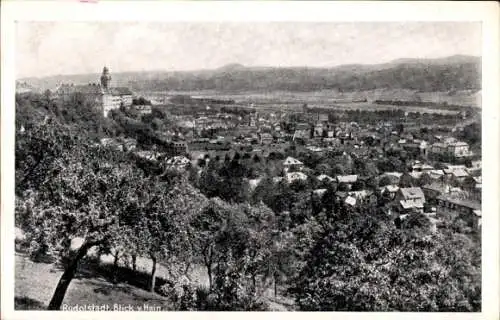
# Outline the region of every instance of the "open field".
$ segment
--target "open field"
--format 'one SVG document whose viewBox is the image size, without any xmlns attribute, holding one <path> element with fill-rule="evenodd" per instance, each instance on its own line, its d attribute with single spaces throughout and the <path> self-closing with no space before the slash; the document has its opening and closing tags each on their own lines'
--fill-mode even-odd
<svg viewBox="0 0 500 320">
<path fill-rule="evenodd" d="M 201 266 L 195 265 L 190 268 L 190 274 L 191 279 L 200 285 L 207 287 L 209 284 L 208 276 L 206 270 Z M 151 272 L 152 266 L 152 262 L 149 258 L 137 257 L 136 266 L 138 271 L 147 273 Z M 157 277 L 167 277 L 168 272 L 166 267 L 159 262 L 157 265 Z M 110 264 L 113 262 L 113 257 L 109 255 L 102 255 L 101 258 L 101 263 Z M 119 265 L 125 267 L 125 265 L 121 260 Z"/>
<path fill-rule="evenodd" d="M 403 110 L 409 112 L 416 112 L 432 114 L 458 114 L 458 111 L 435 108 L 429 108 L 417 106 L 401 106 L 377 104 L 369 102 L 354 102 L 350 103 L 323 104 L 319 103 L 308 104 L 309 107 L 314 108 L 320 108 L 330 110 L 337 110 L 341 111 L 356 110 L 374 111 L 391 110 Z M 302 110 L 303 103 L 262 103 L 254 106 L 259 110 L 279 111 L 292 111 L 301 112 Z M 248 107 L 246 103 L 241 105 L 235 105 L 235 107 Z"/>
<path fill-rule="evenodd" d="M 161 96 L 188 95 L 198 98 L 214 98 L 232 100 L 239 102 L 268 103 L 320 103 L 324 104 L 335 103 L 343 103 L 362 100 L 400 100 L 413 101 L 417 100 L 435 103 L 444 103 L 479 107 L 481 104 L 481 91 L 476 92 L 468 91 L 446 92 L 418 92 L 413 90 L 401 89 L 380 89 L 376 90 L 353 92 L 341 92 L 334 90 L 321 90 L 309 92 L 269 91 L 253 92 L 249 91 L 241 92 L 220 92 L 212 90 L 188 91 L 150 91 L 140 92 L 140 94 Z"/>
<path fill-rule="evenodd" d="M 398 90 L 378 90 L 358 92 L 340 92 L 332 90 L 324 90 L 312 92 L 289 92 L 283 91 L 261 92 L 218 92 L 209 90 L 199 91 L 189 91 L 141 92 L 140 94 L 157 101 L 163 101 L 169 97 L 177 95 L 186 95 L 196 98 L 203 98 L 233 100 L 235 107 L 248 107 L 254 105 L 257 109 L 275 111 L 301 111 L 304 103 L 310 107 L 327 108 L 338 110 L 397 110 L 401 109 L 410 112 L 419 112 L 449 114 L 456 114 L 458 111 L 432 106 L 427 107 L 419 106 L 400 106 L 375 104 L 369 101 L 380 100 L 425 101 L 432 103 L 445 103 L 462 106 L 481 107 L 480 92 L 471 92 L 463 91 L 451 93 L 445 92 L 418 92 L 400 89 Z M 368 102 L 360 102 L 366 99 Z"/>
<path fill-rule="evenodd" d="M 136 276 L 132 278 L 126 275 L 122 274 L 115 283 L 111 280 L 109 274 L 105 271 L 110 269 L 110 264 L 113 259 L 109 256 L 103 256 L 101 260 L 102 269 L 97 270 L 84 264 L 80 265 L 78 273 L 71 283 L 62 305 L 70 307 L 88 305 L 102 306 L 106 305 L 113 310 L 115 303 L 124 306 L 132 305 L 135 310 L 144 309 L 144 305 L 151 307 L 159 307 L 159 310 L 167 311 L 173 309 L 168 300 L 164 297 L 156 293 L 152 293 L 147 290 L 148 275 L 151 269 L 151 263 L 149 259 L 137 258 L 137 271 Z M 46 309 L 61 275 L 63 271 L 53 264 L 31 261 L 27 256 L 21 253 L 16 253 L 15 260 L 15 310 L 39 310 Z M 293 308 L 293 301 L 280 295 L 274 297 L 272 290 L 268 289 L 264 293 L 267 299 L 271 311 L 286 311 Z M 190 274 L 191 278 L 200 285 L 208 286 L 208 278 L 204 269 L 200 266 L 194 266 Z M 165 266 L 157 265 L 157 286 L 165 282 L 161 279 L 167 274 Z M 127 270 L 121 263 L 121 273 Z"/>
<path fill-rule="evenodd" d="M 137 307 L 143 307 L 144 304 L 160 306 L 162 310 L 168 310 L 168 303 L 166 299 L 160 295 L 149 292 L 127 283 L 112 283 L 102 276 L 98 275 L 91 275 L 80 272 L 71 283 L 63 303 L 69 306 L 79 306 L 91 304 L 98 305 L 109 305 L 112 309 L 114 304 L 118 303 L 122 305 L 131 305 Z M 41 309 L 45 309 L 49 302 L 61 275 L 63 271 L 58 269 L 52 264 L 38 263 L 33 262 L 25 256 L 21 254 L 16 254 L 15 261 L 15 309 L 20 310 Z"/>
</svg>

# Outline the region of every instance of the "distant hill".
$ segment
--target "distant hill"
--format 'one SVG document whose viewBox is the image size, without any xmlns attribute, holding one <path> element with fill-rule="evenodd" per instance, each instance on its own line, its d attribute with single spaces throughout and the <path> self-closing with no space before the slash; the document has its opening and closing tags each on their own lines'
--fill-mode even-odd
<svg viewBox="0 0 500 320">
<path fill-rule="evenodd" d="M 168 72 L 162 71 L 155 71 L 112 73 L 114 83 L 129 86 L 136 91 L 192 91 L 197 90 L 236 91 L 270 91 L 275 90 L 298 91 L 337 90 L 341 92 L 364 91 L 382 89 L 406 89 L 421 92 L 448 92 L 468 90 L 476 92 L 481 89 L 481 58 L 470 56 L 452 56 L 447 58 L 431 59 L 400 59 L 387 63 L 375 65 L 365 65 L 361 64 L 345 65 L 329 68 L 287 67 L 246 67 L 240 64 L 231 64 L 212 70 Z M 58 84 L 67 82 L 80 83 L 96 82 L 99 78 L 99 74 L 53 76 L 41 78 L 20 79 L 41 90 L 55 88 Z"/>
<path fill-rule="evenodd" d="M 36 90 L 33 86 L 26 82 L 18 81 L 16 81 L 16 93 L 22 93 L 36 91 Z"/>
<path fill-rule="evenodd" d="M 235 64 L 229 64 L 224 66 L 217 69 L 216 70 L 216 71 L 221 72 L 233 72 L 239 70 L 245 69 L 245 66 L 241 64 L 233 63 Z"/>
</svg>

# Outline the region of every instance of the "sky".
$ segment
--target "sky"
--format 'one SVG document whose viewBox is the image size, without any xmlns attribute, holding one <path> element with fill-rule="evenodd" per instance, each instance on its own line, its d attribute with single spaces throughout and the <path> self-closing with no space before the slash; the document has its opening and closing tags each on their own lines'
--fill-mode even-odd
<svg viewBox="0 0 500 320">
<path fill-rule="evenodd" d="M 65 74 L 98 73 L 105 64 L 114 72 L 157 70 L 193 70 L 218 68 L 228 64 L 236 63 L 248 66 L 293 66 L 330 67 L 345 64 L 378 64 L 401 58 L 436 58 L 459 54 L 481 56 L 481 24 L 470 22 L 357 22 L 353 23 L 271 22 L 196 22 L 171 22 L 167 23 L 151 22 L 17 22 L 16 27 L 16 68 L 17 78 Z"/>
</svg>

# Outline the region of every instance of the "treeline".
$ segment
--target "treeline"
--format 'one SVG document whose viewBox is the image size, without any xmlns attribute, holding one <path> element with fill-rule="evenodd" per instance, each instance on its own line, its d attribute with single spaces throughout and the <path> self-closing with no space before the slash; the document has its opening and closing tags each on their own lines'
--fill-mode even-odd
<svg viewBox="0 0 500 320">
<path fill-rule="evenodd" d="M 144 97 L 141 97 L 137 98 L 133 98 L 132 103 L 132 105 L 142 106 L 143 105 L 152 105 L 151 101 L 144 98 Z"/>
<path fill-rule="evenodd" d="M 190 96 L 184 95 L 177 95 L 172 97 L 171 96 L 170 100 L 172 103 L 191 104 L 202 104 L 206 105 L 209 104 L 230 105 L 235 103 L 235 101 L 233 100 L 216 99 L 212 98 L 194 98 Z"/>
<path fill-rule="evenodd" d="M 225 113 L 238 115 L 242 117 L 246 116 L 254 112 L 255 112 L 255 110 L 251 110 L 247 108 L 233 107 L 221 107 L 220 110 L 220 112 Z"/>
<path fill-rule="evenodd" d="M 449 104 L 446 102 L 439 103 L 435 102 L 421 101 L 399 100 L 375 100 L 374 102 L 375 104 L 384 105 L 407 106 L 416 106 L 426 108 L 439 108 L 449 110 L 461 111 L 470 109 L 472 107 Z"/>
<path fill-rule="evenodd" d="M 153 107 L 150 114 L 142 115 L 134 109 L 122 107 L 116 110 L 111 110 L 107 118 L 103 117 L 102 111 L 95 101 L 91 101 L 81 93 L 73 93 L 69 100 L 64 102 L 56 98 L 49 90 L 42 94 L 34 93 L 16 94 L 16 125 L 18 129 L 22 126 L 43 122 L 45 118 L 50 118 L 70 127 L 81 131 L 91 138 L 96 140 L 107 137 L 127 136 L 138 140 L 142 144 L 149 146 L 156 144 L 162 145 L 164 141 L 155 133 L 164 129 L 170 129 L 174 126 L 170 113 L 159 107 Z M 141 97 L 133 100 L 133 104 L 142 105 L 151 103 L 146 99 Z"/>
<path fill-rule="evenodd" d="M 46 119 L 50 118 L 71 127 L 75 130 L 79 130 L 94 139 L 98 139 L 108 136 L 117 136 L 123 133 L 123 129 L 114 120 L 102 117 L 102 112 L 96 103 L 86 98 L 84 94 L 74 92 L 68 100 L 63 102 L 56 97 L 48 90 L 42 94 L 34 93 L 16 94 L 15 102 L 16 104 L 16 128 L 42 122 Z"/>
<path fill-rule="evenodd" d="M 441 124 L 445 123 L 450 124 L 455 124 L 457 120 L 461 119 L 462 115 L 458 114 L 429 113 L 424 110 L 421 112 L 408 112 L 403 109 L 367 110 L 358 109 L 352 110 L 337 110 L 330 108 L 322 108 L 314 107 L 316 108 L 311 108 L 310 113 L 320 113 L 328 115 L 328 121 L 332 122 L 345 121 L 352 121 L 362 123 L 371 123 L 391 121 L 399 121 L 407 119 L 420 120 L 426 121 L 431 120 L 437 124 Z M 467 112 L 468 117 L 473 113 L 469 108 Z"/>
<path fill-rule="evenodd" d="M 456 130 L 455 136 L 460 140 L 466 142 L 470 145 L 472 150 L 478 151 L 480 156 L 480 153 L 482 145 L 482 124 L 478 121 L 466 126 L 461 130 Z"/>
</svg>

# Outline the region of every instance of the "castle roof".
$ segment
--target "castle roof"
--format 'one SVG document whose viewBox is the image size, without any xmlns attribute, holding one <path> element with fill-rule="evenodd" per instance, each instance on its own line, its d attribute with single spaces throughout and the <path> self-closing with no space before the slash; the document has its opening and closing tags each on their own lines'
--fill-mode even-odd
<svg viewBox="0 0 500 320">
<path fill-rule="evenodd" d="M 113 95 L 123 96 L 124 95 L 133 95 L 133 94 L 129 88 L 125 87 L 113 87 L 109 89 L 109 93 Z"/>
<path fill-rule="evenodd" d="M 57 94 L 67 95 L 75 93 L 80 93 L 88 95 L 91 94 L 95 95 L 104 93 L 103 92 L 101 86 L 98 84 L 79 85 L 75 85 L 63 84 L 57 90 Z"/>
</svg>

